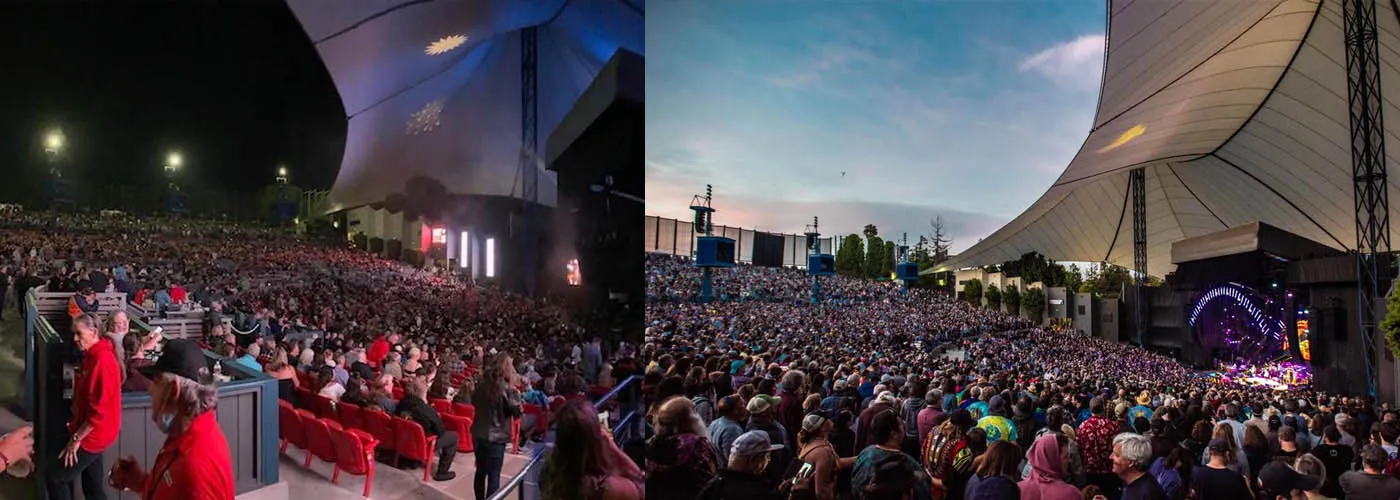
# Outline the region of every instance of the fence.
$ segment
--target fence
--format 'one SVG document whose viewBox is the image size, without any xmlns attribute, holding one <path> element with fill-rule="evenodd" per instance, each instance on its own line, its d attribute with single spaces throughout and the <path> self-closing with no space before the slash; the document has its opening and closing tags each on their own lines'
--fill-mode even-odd
<svg viewBox="0 0 1400 500">
<path fill-rule="evenodd" d="M 622 442 L 644 436 L 643 418 L 644 411 L 641 404 L 641 376 L 634 375 L 627 378 L 593 403 L 595 409 L 605 408 L 616 398 L 618 408 L 629 408 L 612 429 L 615 442 Z M 517 493 L 517 499 L 522 500 L 539 498 L 540 474 L 546 458 L 552 448 L 551 444 L 537 450 L 525 467 L 488 499 L 491 500 L 505 500 L 513 493 Z"/>
<path fill-rule="evenodd" d="M 71 371 L 82 359 L 66 333 L 70 327 L 66 307 L 56 309 L 52 300 L 42 300 L 39 292 L 32 290 L 25 295 L 26 329 L 25 341 L 26 373 L 25 413 L 34 421 L 46 424 L 35 426 L 36 457 L 55 457 L 68 437 L 63 425 L 71 418 L 72 392 Z M 235 379 L 219 385 L 216 416 L 229 444 L 236 491 L 241 494 L 278 481 L 278 454 L 277 381 L 266 375 L 246 369 L 236 363 L 223 363 L 223 372 Z M 150 396 L 142 391 L 122 394 L 122 428 L 116 443 L 104 452 L 104 461 L 109 466 L 120 456 L 133 455 L 148 468 L 167 437 L 155 427 L 149 413 L 151 404 Z M 36 460 L 36 480 L 42 484 L 53 462 L 49 460 Z M 132 331 L 148 333 L 152 327 L 136 317 L 131 319 Z M 211 366 L 221 358 L 205 350 L 206 363 Z M 108 487 L 108 498 L 131 498 L 132 494 L 120 495 Z M 46 304 L 47 314 L 40 309 L 41 302 Z"/>
<path fill-rule="evenodd" d="M 694 256 L 697 235 L 694 230 L 693 222 L 655 216 L 645 216 L 645 251 L 687 256 Z M 736 248 L 736 261 L 743 263 L 752 263 L 754 255 L 754 243 L 757 239 L 755 230 L 716 225 L 713 229 L 714 236 L 721 236 L 734 239 Z M 797 234 L 777 234 L 783 238 L 782 266 L 806 268 L 808 252 L 806 244 L 806 236 Z M 835 254 L 839 244 L 838 238 L 829 236 L 820 239 L 822 253 Z"/>
</svg>

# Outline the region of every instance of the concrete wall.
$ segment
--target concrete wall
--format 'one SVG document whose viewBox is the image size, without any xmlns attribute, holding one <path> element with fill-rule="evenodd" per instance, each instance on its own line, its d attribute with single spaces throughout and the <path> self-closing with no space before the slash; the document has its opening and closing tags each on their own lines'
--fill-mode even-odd
<svg viewBox="0 0 1400 500">
<path fill-rule="evenodd" d="M 1041 288 L 1045 293 L 1047 301 L 1044 318 L 1071 318 L 1071 301 L 1066 288 L 1062 287 L 1052 287 L 1050 288 Z"/>
<path fill-rule="evenodd" d="M 1123 341 L 1120 329 L 1122 321 L 1120 307 L 1120 301 L 1117 299 L 1096 299 L 1097 303 L 1097 327 L 1099 336 L 1108 340 L 1117 341 Z"/>
<path fill-rule="evenodd" d="M 973 279 L 977 279 L 983 282 L 985 290 L 986 274 L 981 268 L 975 268 L 955 271 L 955 291 L 960 294 L 964 289 L 964 283 Z"/>
<path fill-rule="evenodd" d="M 1097 330 L 1096 312 L 1098 304 L 1095 301 L 1092 294 L 1084 293 L 1078 293 L 1073 296 L 1072 307 L 1070 315 L 1073 319 L 1073 326 L 1076 331 L 1092 336 L 1096 336 Z"/>
</svg>

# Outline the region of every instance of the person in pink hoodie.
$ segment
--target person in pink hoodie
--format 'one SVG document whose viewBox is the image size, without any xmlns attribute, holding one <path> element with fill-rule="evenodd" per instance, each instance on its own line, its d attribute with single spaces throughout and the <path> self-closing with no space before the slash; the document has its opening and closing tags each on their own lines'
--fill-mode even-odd
<svg viewBox="0 0 1400 500">
<path fill-rule="evenodd" d="M 1066 474 L 1065 464 L 1069 463 L 1067 437 L 1047 432 L 1033 443 L 1028 454 L 1028 460 L 1031 466 L 1030 476 L 1018 483 L 1021 500 L 1083 500 L 1083 495 L 1079 490 L 1062 479 Z"/>
</svg>

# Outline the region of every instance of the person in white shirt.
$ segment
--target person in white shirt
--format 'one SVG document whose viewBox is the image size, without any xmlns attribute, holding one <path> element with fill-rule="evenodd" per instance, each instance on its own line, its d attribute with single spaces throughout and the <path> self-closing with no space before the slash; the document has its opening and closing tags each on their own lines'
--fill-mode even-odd
<svg viewBox="0 0 1400 500">
<path fill-rule="evenodd" d="M 345 387 L 334 379 L 333 361 L 321 368 L 318 374 L 318 381 L 321 385 L 321 388 L 317 394 L 337 402 L 345 392 Z"/>
</svg>

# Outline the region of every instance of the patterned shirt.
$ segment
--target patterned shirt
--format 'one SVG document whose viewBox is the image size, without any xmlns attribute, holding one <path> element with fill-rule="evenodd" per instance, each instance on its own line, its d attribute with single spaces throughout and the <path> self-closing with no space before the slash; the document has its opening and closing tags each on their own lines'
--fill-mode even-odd
<svg viewBox="0 0 1400 500">
<path fill-rule="evenodd" d="M 1091 474 L 1106 474 L 1112 472 L 1110 457 L 1113 448 L 1112 441 L 1119 428 L 1118 423 L 1096 415 L 1091 417 L 1079 426 L 1077 435 L 1083 457 L 1083 464 L 1085 472 Z"/>
</svg>

